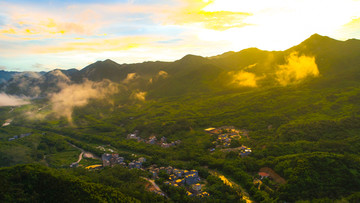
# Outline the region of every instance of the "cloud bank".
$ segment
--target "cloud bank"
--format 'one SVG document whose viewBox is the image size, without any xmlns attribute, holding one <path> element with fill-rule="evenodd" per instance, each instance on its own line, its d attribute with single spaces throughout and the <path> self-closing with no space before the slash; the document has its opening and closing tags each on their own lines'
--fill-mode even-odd
<svg viewBox="0 0 360 203">
<path fill-rule="evenodd" d="M 147 92 L 139 91 L 138 92 L 134 92 L 131 96 L 131 98 L 135 100 L 144 101 L 146 100 L 146 96 Z"/>
<path fill-rule="evenodd" d="M 258 77 L 253 73 L 248 72 L 244 71 L 240 71 L 238 72 L 229 72 L 228 74 L 232 77 L 231 84 L 234 84 L 239 86 L 250 87 L 257 87 L 257 80 L 261 79 Z"/>
<path fill-rule="evenodd" d="M 290 84 L 299 82 L 308 77 L 318 77 L 320 73 L 319 72 L 318 67 L 315 61 L 315 57 L 305 56 L 306 55 L 299 56 L 298 52 L 294 52 L 290 54 L 286 60 L 288 64 L 280 65 L 278 66 L 279 70 L 276 73 L 276 80 L 278 81 L 280 85 L 285 86 Z"/>
<path fill-rule="evenodd" d="M 104 99 L 109 96 L 118 92 L 119 90 L 116 84 L 106 80 L 99 82 L 93 82 L 87 80 L 80 84 L 64 85 L 61 91 L 52 95 L 50 99 L 52 105 L 52 109 L 58 117 L 65 117 L 70 122 L 72 122 L 72 115 L 74 107 L 82 107 L 88 104 L 91 99 Z"/>
<path fill-rule="evenodd" d="M 0 107 L 3 106 L 18 106 L 27 104 L 31 103 L 27 100 L 29 99 L 25 97 L 24 98 L 16 96 L 8 95 L 4 93 L 0 93 Z"/>
</svg>

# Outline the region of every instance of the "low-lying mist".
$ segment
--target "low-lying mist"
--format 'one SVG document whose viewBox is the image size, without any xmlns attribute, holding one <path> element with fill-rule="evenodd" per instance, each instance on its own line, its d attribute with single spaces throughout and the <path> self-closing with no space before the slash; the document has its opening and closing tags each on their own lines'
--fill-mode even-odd
<svg viewBox="0 0 360 203">
<path fill-rule="evenodd" d="M 74 107 L 82 107 L 88 104 L 91 99 L 104 99 L 113 94 L 117 93 L 119 90 L 118 85 L 108 80 L 104 80 L 100 82 L 95 82 L 86 80 L 82 83 L 78 84 L 64 85 L 60 92 L 52 94 L 50 97 L 50 101 L 52 105 L 52 109 L 57 117 L 66 117 L 69 122 L 72 122 L 72 115 Z"/>
<path fill-rule="evenodd" d="M 4 93 L 0 93 L 0 107 L 5 106 L 18 106 L 28 104 L 30 103 L 28 97 L 22 97 L 11 95 L 9 95 Z"/>
</svg>

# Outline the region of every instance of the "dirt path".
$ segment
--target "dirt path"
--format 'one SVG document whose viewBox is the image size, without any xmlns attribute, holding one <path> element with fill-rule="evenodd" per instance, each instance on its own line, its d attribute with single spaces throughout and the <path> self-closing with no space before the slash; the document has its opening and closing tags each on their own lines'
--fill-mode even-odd
<svg viewBox="0 0 360 203">
<path fill-rule="evenodd" d="M 78 159 L 77 163 L 81 163 L 79 162 L 81 161 L 83 157 L 88 158 L 99 159 L 99 160 L 101 159 L 90 152 L 86 152 L 84 149 L 80 148 L 75 145 L 72 144 L 68 142 L 69 145 L 81 151 L 81 152 Z"/>
<path fill-rule="evenodd" d="M 78 163 L 82 160 L 84 152 L 80 152 L 82 153 L 80 154 L 77 162 Z"/>
<path fill-rule="evenodd" d="M 144 179 L 150 183 L 151 183 L 152 187 L 153 188 L 149 188 L 149 191 L 155 191 L 159 193 L 164 195 L 164 196 L 168 198 L 167 196 L 160 188 L 155 182 L 155 181 L 148 178 L 142 177 L 140 177 Z"/>
</svg>

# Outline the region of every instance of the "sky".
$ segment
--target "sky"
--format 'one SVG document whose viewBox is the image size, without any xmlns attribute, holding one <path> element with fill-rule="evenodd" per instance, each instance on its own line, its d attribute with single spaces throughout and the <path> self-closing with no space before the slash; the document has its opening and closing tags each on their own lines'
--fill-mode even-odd
<svg viewBox="0 0 360 203">
<path fill-rule="evenodd" d="M 213 56 L 229 51 L 239 51 L 246 48 L 255 47 L 265 50 L 284 50 L 298 44 L 315 33 L 341 40 L 353 38 L 360 39 L 360 0 L 116 0 L 79 0 L 75 1 L 65 0 L 0 0 L 0 70 L 15 71 L 47 71 L 58 68 L 63 69 L 75 68 L 80 69 L 99 60 L 111 59 L 119 63 L 134 63 L 146 61 L 173 61 L 179 59 L 188 54 L 192 54 L 204 56 Z"/>
</svg>

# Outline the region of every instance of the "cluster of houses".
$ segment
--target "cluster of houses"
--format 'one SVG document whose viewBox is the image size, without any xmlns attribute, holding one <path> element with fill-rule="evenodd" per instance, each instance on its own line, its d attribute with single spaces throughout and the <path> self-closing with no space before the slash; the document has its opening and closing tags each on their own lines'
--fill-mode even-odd
<svg viewBox="0 0 360 203">
<path fill-rule="evenodd" d="M 167 139 L 163 136 L 160 140 L 159 142 L 156 137 L 155 135 L 151 136 L 146 140 L 138 136 L 139 131 L 137 130 L 132 133 L 127 135 L 127 139 L 134 139 L 138 141 L 139 142 L 144 142 L 148 144 L 152 144 L 152 145 L 156 144 L 162 147 L 167 148 L 172 146 L 179 145 L 181 142 L 181 140 L 174 141 L 170 143 L 167 143 Z"/>
<path fill-rule="evenodd" d="M 251 154 L 252 151 L 251 148 L 248 147 L 243 145 L 243 146 L 240 147 L 240 154 L 242 157 L 247 156 L 250 154 Z"/>
<path fill-rule="evenodd" d="M 205 197 L 210 195 L 206 192 L 202 190 L 202 185 L 199 183 L 200 179 L 199 174 L 198 176 L 198 171 L 194 170 L 187 170 L 177 169 L 170 166 L 166 167 L 162 167 L 158 168 L 153 165 L 148 168 L 149 172 L 152 174 L 152 178 L 154 179 L 158 178 L 158 174 L 162 171 L 167 173 L 169 176 L 169 180 L 165 181 L 164 184 L 166 185 L 170 185 L 176 187 L 185 187 L 187 191 L 187 195 L 190 196 Z"/>
<path fill-rule="evenodd" d="M 237 129 L 233 126 L 221 126 L 223 127 L 215 128 L 211 128 L 205 129 L 205 133 L 206 132 L 213 135 L 217 135 L 217 140 L 213 142 L 213 144 L 217 144 L 216 148 L 226 148 L 230 147 L 231 140 L 236 139 L 241 139 L 241 135 L 240 134 L 247 136 L 247 131 L 245 130 L 239 130 Z M 249 147 L 242 145 L 241 147 L 229 149 L 222 149 L 222 151 L 228 151 L 226 152 L 233 151 L 239 151 L 239 155 L 243 157 L 249 155 L 253 151 Z M 215 151 L 215 148 L 210 149 L 210 153 L 211 152 Z"/>
<path fill-rule="evenodd" d="M 225 148 L 230 147 L 231 140 L 234 139 L 241 139 L 240 133 L 243 131 L 241 131 L 236 129 L 235 127 L 231 126 L 221 126 L 223 127 L 215 128 L 211 128 L 205 129 L 205 132 L 218 136 L 216 141 L 214 141 L 214 144 L 218 144 L 216 145 L 217 149 L 219 147 Z M 216 149 L 211 149 L 211 151 L 214 151 Z"/>
<path fill-rule="evenodd" d="M 114 153 L 112 154 L 104 153 L 101 158 L 103 163 L 102 167 L 120 165 L 127 167 L 131 169 L 135 168 L 140 169 L 142 168 L 142 165 L 145 161 L 146 163 L 146 158 L 142 157 L 141 156 L 138 160 L 134 160 L 127 165 L 124 161 L 124 158 L 119 156 L 119 154 Z"/>
<path fill-rule="evenodd" d="M 12 141 L 17 139 L 26 137 L 31 135 L 33 133 L 24 133 L 26 134 L 17 135 L 12 137 L 8 139 L 8 141 Z"/>
<path fill-rule="evenodd" d="M 95 148 L 102 150 L 103 151 L 110 151 L 112 154 L 114 151 L 114 150 L 110 148 L 106 148 L 103 146 L 99 146 Z M 108 144 L 108 146 L 109 146 L 109 145 Z"/>
</svg>

